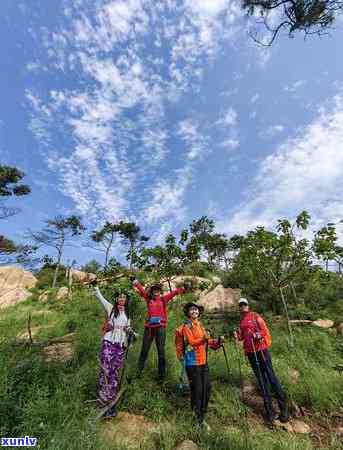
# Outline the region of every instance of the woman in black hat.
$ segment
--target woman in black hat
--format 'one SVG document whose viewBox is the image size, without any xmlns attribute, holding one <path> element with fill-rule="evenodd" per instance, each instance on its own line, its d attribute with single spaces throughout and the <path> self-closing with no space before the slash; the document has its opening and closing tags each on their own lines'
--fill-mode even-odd
<svg viewBox="0 0 343 450">
<path fill-rule="evenodd" d="M 184 360 L 191 391 L 191 407 L 194 412 L 199 425 L 209 430 L 210 428 L 204 419 L 206 413 L 210 395 L 210 387 L 209 370 L 207 360 L 208 347 L 216 350 L 220 348 L 224 341 L 223 337 L 216 339 L 211 339 L 207 332 L 200 323 L 199 318 L 202 313 L 204 308 L 194 303 L 190 302 L 184 306 L 184 312 L 187 318 L 182 326 L 177 329 L 175 342 L 177 356 L 180 361 Z"/>
</svg>

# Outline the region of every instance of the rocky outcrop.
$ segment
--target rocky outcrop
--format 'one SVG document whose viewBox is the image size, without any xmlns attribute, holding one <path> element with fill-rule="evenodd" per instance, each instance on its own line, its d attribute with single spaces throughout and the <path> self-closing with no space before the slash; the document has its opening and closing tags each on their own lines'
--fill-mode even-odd
<svg viewBox="0 0 343 450">
<path fill-rule="evenodd" d="M 225 288 L 221 285 L 217 285 L 212 291 L 200 295 L 200 299 L 198 304 L 204 307 L 206 312 L 213 312 L 217 311 L 224 312 L 233 307 L 237 306 L 240 295 L 240 290 L 238 289 Z"/>
<path fill-rule="evenodd" d="M 324 319 L 319 319 L 313 322 L 312 321 L 312 325 L 316 326 L 320 328 L 327 329 L 331 328 L 334 326 L 334 322 L 332 320 Z"/>
<path fill-rule="evenodd" d="M 89 273 L 73 269 L 71 269 L 71 275 L 74 281 L 83 282 L 87 282 L 96 279 L 96 275 L 92 273 Z"/>
<path fill-rule="evenodd" d="M 66 297 L 67 297 L 69 292 L 67 287 L 62 287 L 57 291 L 56 298 L 58 300 L 60 300 Z"/>
<path fill-rule="evenodd" d="M 176 450 L 199 450 L 199 447 L 193 441 L 189 440 L 185 440 L 179 444 L 175 449 Z"/>
<path fill-rule="evenodd" d="M 31 272 L 25 270 L 19 267 L 9 266 L 0 267 L 0 309 L 5 307 L 12 306 L 27 299 L 31 295 L 28 289 L 34 287 L 38 280 L 33 276 Z"/>
</svg>

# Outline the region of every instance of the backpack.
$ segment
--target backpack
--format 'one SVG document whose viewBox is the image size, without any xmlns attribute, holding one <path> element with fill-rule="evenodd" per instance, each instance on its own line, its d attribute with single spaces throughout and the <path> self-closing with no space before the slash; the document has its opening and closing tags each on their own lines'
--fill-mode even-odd
<svg viewBox="0 0 343 450">
<path fill-rule="evenodd" d="M 105 319 L 104 320 L 101 325 L 100 330 L 103 337 L 107 332 L 108 332 L 114 329 L 111 323 L 110 324 L 110 320 L 114 311 L 114 309 L 113 307 L 109 317 Z"/>
<path fill-rule="evenodd" d="M 178 359 L 180 359 L 184 356 L 185 352 L 185 343 L 183 333 L 184 324 L 181 324 L 175 331 L 175 340 L 176 354 Z"/>
<path fill-rule="evenodd" d="M 264 341 L 269 349 L 272 343 L 272 338 L 268 327 L 266 323 L 266 330 L 265 328 L 266 334 L 266 336 L 264 337 Z M 261 331 L 261 328 L 257 320 L 260 316 L 256 313 L 254 315 L 255 323 L 258 329 Z"/>
</svg>

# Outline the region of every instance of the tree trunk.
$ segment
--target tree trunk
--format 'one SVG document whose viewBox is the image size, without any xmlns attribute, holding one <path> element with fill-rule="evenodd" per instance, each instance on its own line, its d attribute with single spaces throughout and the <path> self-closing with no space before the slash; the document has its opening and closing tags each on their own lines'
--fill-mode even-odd
<svg viewBox="0 0 343 450">
<path fill-rule="evenodd" d="M 106 249 L 105 260 L 105 268 L 106 268 L 108 263 L 109 255 L 113 242 L 114 237 L 114 233 L 112 233 L 110 240 Z"/>
<path fill-rule="evenodd" d="M 289 343 L 290 347 L 294 347 L 294 341 L 292 332 L 291 325 L 288 312 L 287 304 L 285 299 L 283 293 L 282 287 L 279 288 L 281 298 L 284 308 L 284 310 L 286 315 L 288 332 L 289 332 Z"/>
<path fill-rule="evenodd" d="M 57 264 L 55 269 L 53 281 L 52 286 L 53 290 L 55 287 L 59 270 L 61 261 L 63 248 L 64 243 L 64 239 L 59 249 L 58 250 L 58 255 Z"/>
<path fill-rule="evenodd" d="M 132 241 L 130 244 L 130 260 L 129 269 L 131 272 L 132 268 L 133 252 L 134 244 Z"/>
<path fill-rule="evenodd" d="M 170 278 L 167 279 L 169 290 L 171 293 L 172 291 L 172 286 L 171 288 Z"/>
<path fill-rule="evenodd" d="M 328 258 L 326 261 L 326 272 L 328 272 Z"/>
</svg>

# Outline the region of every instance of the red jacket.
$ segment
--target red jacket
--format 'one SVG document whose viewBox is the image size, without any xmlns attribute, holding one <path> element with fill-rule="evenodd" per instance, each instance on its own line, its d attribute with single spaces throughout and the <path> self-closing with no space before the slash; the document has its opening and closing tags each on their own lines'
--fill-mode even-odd
<svg viewBox="0 0 343 450">
<path fill-rule="evenodd" d="M 267 326 L 264 320 L 256 312 L 248 311 L 243 313 L 241 317 L 239 330 L 238 334 L 238 338 L 243 341 L 243 345 L 245 353 L 253 353 L 255 347 L 255 351 L 265 350 L 270 347 L 271 340 L 269 331 Z M 260 334 L 261 339 L 257 338 Z"/>
<path fill-rule="evenodd" d="M 152 299 L 149 296 L 142 285 L 139 283 L 135 283 L 134 287 L 137 289 L 139 294 L 146 300 L 148 309 L 145 323 L 145 327 L 152 328 L 165 327 L 167 322 L 167 305 L 169 301 L 177 295 L 183 294 L 186 290 L 183 288 L 178 288 L 168 293 L 163 295 L 164 296 L 159 295 Z"/>
</svg>

